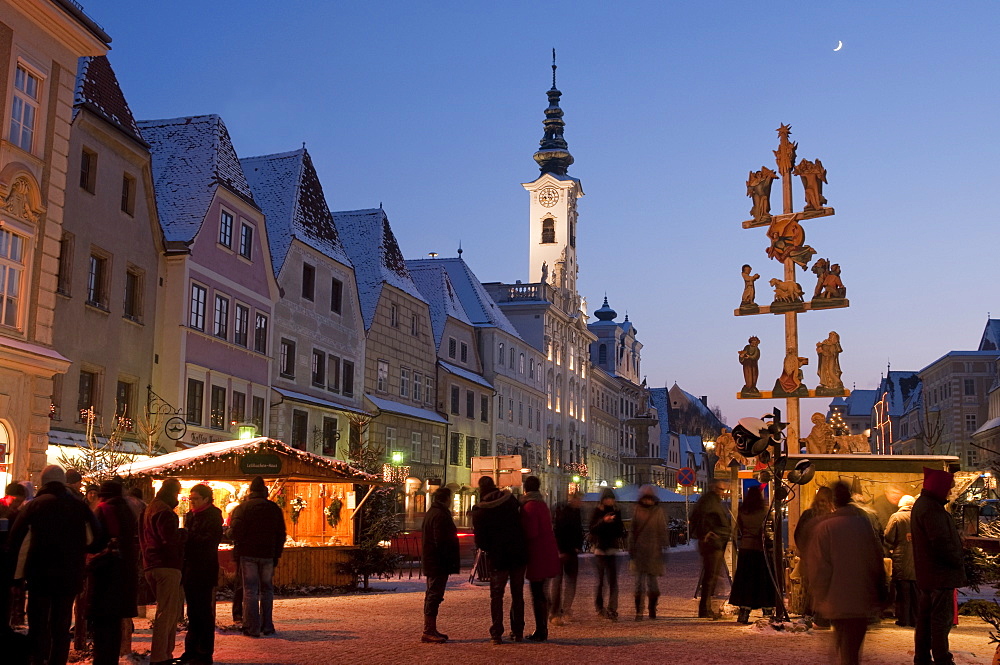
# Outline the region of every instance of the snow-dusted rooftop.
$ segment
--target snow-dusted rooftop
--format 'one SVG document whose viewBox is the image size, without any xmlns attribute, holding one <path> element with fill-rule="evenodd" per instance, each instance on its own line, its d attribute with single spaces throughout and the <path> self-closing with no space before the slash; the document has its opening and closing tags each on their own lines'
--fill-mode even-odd
<svg viewBox="0 0 1000 665">
<path fill-rule="evenodd" d="M 653 388 L 648 390 L 650 397 L 650 403 L 652 407 L 656 409 L 658 419 L 660 426 L 660 446 L 661 456 L 666 458 L 670 445 L 669 405 L 668 392 L 666 388 Z"/>
<path fill-rule="evenodd" d="M 225 186 L 255 208 L 253 196 L 224 123 L 217 114 L 169 119 L 139 121 L 138 125 L 144 139 L 150 146 L 152 157 L 152 168 L 159 216 L 166 240 L 188 242 L 197 235 L 218 186 Z"/>
<path fill-rule="evenodd" d="M 109 61 L 106 56 L 87 57 L 79 57 L 74 97 L 74 117 L 80 108 L 86 108 L 104 119 L 130 137 L 145 144 L 139 129 Z"/>
<path fill-rule="evenodd" d="M 439 361 L 440 366 L 451 374 L 455 375 L 492 390 L 494 386 L 488 382 L 485 378 L 470 371 L 443 361 Z"/>
<path fill-rule="evenodd" d="M 447 424 L 449 420 L 436 412 L 384 398 L 374 396 L 366 393 L 365 398 L 369 400 L 375 407 L 382 411 L 443 424 Z"/>
<path fill-rule="evenodd" d="M 289 152 L 241 159 L 240 163 L 257 202 L 265 214 L 268 237 L 275 274 L 279 274 L 292 240 L 297 239 L 338 262 L 350 266 L 350 260 L 341 243 L 319 179 L 307 150 L 303 148 Z"/>
<path fill-rule="evenodd" d="M 431 324 L 436 348 L 440 348 L 444 330 L 449 317 L 471 326 L 472 322 L 466 314 L 447 273 L 442 266 L 422 261 L 407 261 L 406 265 L 414 282 L 429 305 Z"/>
</svg>

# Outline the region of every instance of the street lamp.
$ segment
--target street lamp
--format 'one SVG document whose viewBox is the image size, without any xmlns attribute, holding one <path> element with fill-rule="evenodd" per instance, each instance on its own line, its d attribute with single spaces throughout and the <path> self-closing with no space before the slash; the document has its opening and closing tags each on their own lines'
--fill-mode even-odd
<svg viewBox="0 0 1000 665">
<path fill-rule="evenodd" d="M 253 423 L 245 422 L 237 426 L 237 440 L 247 440 L 256 438 L 257 432 L 257 427 Z"/>
</svg>

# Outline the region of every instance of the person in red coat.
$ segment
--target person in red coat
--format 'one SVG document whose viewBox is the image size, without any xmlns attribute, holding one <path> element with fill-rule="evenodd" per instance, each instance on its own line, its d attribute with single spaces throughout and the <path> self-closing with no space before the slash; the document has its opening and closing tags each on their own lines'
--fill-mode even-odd
<svg viewBox="0 0 1000 665">
<path fill-rule="evenodd" d="M 522 498 L 521 518 L 528 551 L 528 562 L 525 575 L 529 582 L 536 630 L 525 639 L 542 643 L 548 636 L 547 622 L 549 605 L 545 587 L 548 579 L 556 577 L 560 570 L 559 554 L 552 526 L 550 512 L 540 492 L 540 479 L 530 475 L 523 483 L 524 494 Z"/>
</svg>

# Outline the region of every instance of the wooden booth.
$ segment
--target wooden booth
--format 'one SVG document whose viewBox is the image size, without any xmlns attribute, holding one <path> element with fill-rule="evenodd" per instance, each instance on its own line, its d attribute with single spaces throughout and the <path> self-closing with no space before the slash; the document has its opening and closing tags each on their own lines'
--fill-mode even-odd
<svg viewBox="0 0 1000 665">
<path fill-rule="evenodd" d="M 274 583 L 280 585 L 299 584 L 340 586 L 352 583 L 350 577 L 339 571 L 339 564 L 344 563 L 355 542 L 353 514 L 367 493 L 356 493 L 356 486 L 373 486 L 385 484 L 378 477 L 358 470 L 343 462 L 296 449 L 278 440 L 266 438 L 214 442 L 132 463 L 118 469 L 121 477 L 146 480 L 149 499 L 167 477 L 174 477 L 181 481 L 182 490 L 177 511 L 182 520 L 188 509 L 188 488 L 203 482 L 213 488 L 215 505 L 222 509 L 226 521 L 249 489 L 250 483 L 255 476 L 262 476 L 269 489 L 269 498 L 280 506 L 285 516 L 287 540 L 280 564 L 275 571 Z M 231 545 L 223 543 L 220 547 L 220 565 L 230 573 L 235 570 Z"/>
</svg>

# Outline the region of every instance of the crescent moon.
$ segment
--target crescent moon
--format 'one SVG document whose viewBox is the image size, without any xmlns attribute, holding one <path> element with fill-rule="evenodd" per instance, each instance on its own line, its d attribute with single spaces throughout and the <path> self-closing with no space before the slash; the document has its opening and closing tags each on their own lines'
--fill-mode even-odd
<svg viewBox="0 0 1000 665">
<path fill-rule="evenodd" d="M 838 46 L 834 49 L 834 52 L 836 52 L 842 49 L 843 45 L 843 42 L 840 40 L 838 40 Z"/>
</svg>

